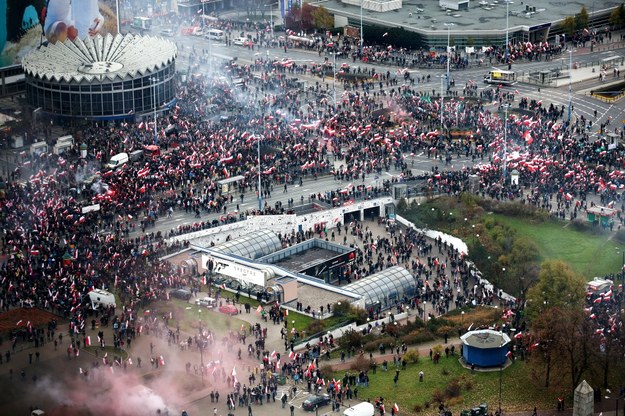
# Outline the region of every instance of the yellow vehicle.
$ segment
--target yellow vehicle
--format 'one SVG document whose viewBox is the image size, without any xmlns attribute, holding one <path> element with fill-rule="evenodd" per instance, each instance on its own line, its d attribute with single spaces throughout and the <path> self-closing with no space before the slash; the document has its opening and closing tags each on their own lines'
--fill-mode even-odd
<svg viewBox="0 0 625 416">
<path fill-rule="evenodd" d="M 515 84 L 517 82 L 516 77 L 516 73 L 513 71 L 501 70 L 495 68 L 487 73 L 484 78 L 484 82 L 488 84 L 511 85 Z"/>
</svg>

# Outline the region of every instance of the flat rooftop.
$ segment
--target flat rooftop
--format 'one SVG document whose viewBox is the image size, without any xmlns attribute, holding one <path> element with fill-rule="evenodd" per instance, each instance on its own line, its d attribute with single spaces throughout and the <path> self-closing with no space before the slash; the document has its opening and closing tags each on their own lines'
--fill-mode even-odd
<svg viewBox="0 0 625 416">
<path fill-rule="evenodd" d="M 322 263 L 340 254 L 323 248 L 314 247 L 304 251 L 282 259 L 273 264 L 277 266 L 300 272 L 301 271 Z"/>
<path fill-rule="evenodd" d="M 400 27 L 430 37 L 435 36 L 440 37 L 444 35 L 446 41 L 448 28 L 451 36 L 474 37 L 478 46 L 478 39 L 505 35 L 506 25 L 510 34 L 519 31 L 527 31 L 532 27 L 553 23 L 578 13 L 585 6 L 590 16 L 604 14 L 606 10 L 619 6 L 622 2 L 611 0 L 602 1 L 586 0 L 575 0 L 571 1 L 555 0 L 513 0 L 508 6 L 509 16 L 506 20 L 506 2 L 502 0 L 492 0 L 470 1 L 468 10 L 447 10 L 440 7 L 438 0 L 422 1 L 404 0 L 401 9 L 384 12 L 379 12 L 363 9 L 362 14 L 363 24 L 390 27 Z M 348 18 L 351 25 L 360 25 L 361 9 L 358 5 L 350 5 L 337 0 L 324 0 L 314 3 L 325 6 L 330 12 Z M 367 41 L 365 28 L 365 46 Z M 445 24 L 453 23 L 452 27 Z"/>
</svg>

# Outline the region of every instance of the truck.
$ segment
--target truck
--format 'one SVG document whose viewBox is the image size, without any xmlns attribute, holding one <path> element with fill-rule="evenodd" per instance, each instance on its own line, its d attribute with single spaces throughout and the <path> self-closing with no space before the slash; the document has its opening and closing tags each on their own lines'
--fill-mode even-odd
<svg viewBox="0 0 625 416">
<path fill-rule="evenodd" d="M 87 296 L 93 310 L 103 309 L 107 308 L 111 306 L 114 308 L 116 307 L 116 303 L 115 296 L 111 293 L 103 289 L 94 289 L 85 296 Z"/>
</svg>

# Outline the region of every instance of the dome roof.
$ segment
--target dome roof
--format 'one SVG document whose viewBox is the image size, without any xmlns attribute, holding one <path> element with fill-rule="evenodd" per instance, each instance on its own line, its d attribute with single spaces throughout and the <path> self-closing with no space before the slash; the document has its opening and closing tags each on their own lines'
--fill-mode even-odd
<svg viewBox="0 0 625 416">
<path fill-rule="evenodd" d="M 28 54 L 23 60 L 22 65 L 26 74 L 30 76 L 53 80 L 79 83 L 83 81 L 119 81 L 130 78 L 151 73 L 174 61 L 177 53 L 177 48 L 173 42 L 157 37 L 128 34 L 124 35 L 120 34 L 114 35 L 108 34 L 104 36 L 87 37 L 82 40 L 59 42 L 42 46 Z"/>
</svg>

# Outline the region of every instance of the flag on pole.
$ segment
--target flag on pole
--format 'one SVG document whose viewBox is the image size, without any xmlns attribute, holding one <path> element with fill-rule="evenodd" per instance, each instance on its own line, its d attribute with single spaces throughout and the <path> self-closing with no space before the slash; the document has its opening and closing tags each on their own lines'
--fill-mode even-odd
<svg viewBox="0 0 625 416">
<path fill-rule="evenodd" d="M 397 413 L 399 412 L 399 407 L 397 403 L 395 401 L 393 408 L 394 412 Z"/>
<path fill-rule="evenodd" d="M 85 340 L 85 346 L 90 348 L 91 344 L 90 336 L 87 336 Z"/>
<path fill-rule="evenodd" d="M 162 355 L 159 357 L 159 361 L 161 366 L 165 366 L 165 361 Z"/>
<path fill-rule="evenodd" d="M 292 360 L 293 360 L 296 354 L 295 355 L 294 351 L 291 350 L 289 354 L 289 358 Z"/>
</svg>

